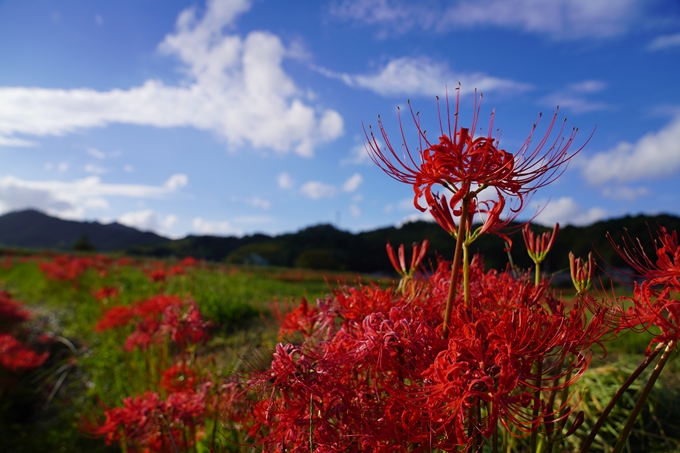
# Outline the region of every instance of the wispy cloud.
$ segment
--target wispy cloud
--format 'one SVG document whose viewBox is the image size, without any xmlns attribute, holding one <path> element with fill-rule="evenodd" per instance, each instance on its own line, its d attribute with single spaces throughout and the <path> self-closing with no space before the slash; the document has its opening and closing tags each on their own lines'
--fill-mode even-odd
<svg viewBox="0 0 680 453">
<path fill-rule="evenodd" d="M 60 217 L 82 219 L 87 210 L 94 210 L 107 209 L 109 206 L 108 197 L 122 197 L 144 199 L 157 199 L 162 198 L 184 187 L 188 182 L 186 175 L 179 174 L 171 176 L 162 186 L 132 184 L 106 184 L 97 175 L 69 182 L 52 180 L 48 181 L 35 181 L 25 180 L 11 176 L 0 176 L 0 212 L 29 208 L 39 209 Z"/>
<path fill-rule="evenodd" d="M 443 96 L 446 92 L 447 85 L 451 92 L 460 82 L 463 92 L 471 92 L 475 89 L 486 93 L 496 91 L 524 91 L 531 88 L 530 85 L 506 79 L 494 77 L 481 73 L 457 73 L 450 70 L 447 65 L 433 61 L 425 57 L 417 58 L 404 57 L 391 60 L 377 71 L 371 74 L 350 74 L 335 72 L 328 69 L 315 67 L 317 71 L 328 77 L 337 79 L 349 86 L 367 89 L 385 97 L 398 96 Z"/>
<path fill-rule="evenodd" d="M 168 236 L 174 236 L 172 233 L 173 228 L 179 219 L 174 215 L 161 215 L 152 210 L 148 209 L 146 210 L 127 212 L 120 216 L 117 220 L 118 223 L 138 229 L 142 231 L 149 231 Z"/>
<path fill-rule="evenodd" d="M 60 136 L 84 129 L 120 123 L 166 128 L 186 126 L 218 133 L 232 148 L 246 145 L 282 152 L 292 151 L 304 156 L 311 156 L 316 145 L 335 139 L 343 133 L 343 119 L 335 110 L 322 110 L 304 103 L 305 95 L 283 69 L 282 62 L 290 53 L 277 36 L 267 32 L 251 32 L 245 37 L 225 34 L 223 30 L 250 7 L 250 0 L 209 0 L 204 14 L 200 18 L 195 7 L 182 11 L 177 20 L 175 32 L 166 36 L 159 48 L 165 54 L 176 57 L 188 78 L 177 86 L 169 86 L 158 80 L 148 80 L 138 87 L 105 91 L 86 89 L 59 89 L 12 87 L 0 88 L 0 146 L 28 146 L 32 143 L 23 136 Z"/>
<path fill-rule="evenodd" d="M 652 51 L 657 51 L 673 47 L 676 47 L 680 46 L 680 33 L 676 33 L 678 34 L 660 36 L 651 41 L 647 47 L 647 50 Z"/>
<path fill-rule="evenodd" d="M 548 95 L 539 100 L 539 104 L 551 107 L 558 106 L 562 109 L 566 109 L 576 113 L 584 113 L 601 110 L 605 110 L 611 108 L 607 103 L 589 100 L 587 96 L 603 91 L 608 87 L 605 82 L 597 80 L 588 80 L 571 84 L 564 88 Z"/>
<path fill-rule="evenodd" d="M 231 201 L 243 203 L 250 206 L 262 209 L 269 209 L 271 206 L 271 202 L 267 200 L 257 196 L 249 197 L 245 197 L 231 196 Z"/>
<path fill-rule="evenodd" d="M 195 217 L 192 222 L 193 232 L 203 235 L 214 235 L 227 236 L 231 235 L 238 236 L 242 236 L 243 234 L 242 230 L 236 228 L 228 221 L 213 221 L 204 219 L 200 217 Z"/>
<path fill-rule="evenodd" d="M 301 187 L 300 192 L 305 196 L 311 199 L 315 200 L 323 198 L 327 198 L 335 196 L 338 190 L 334 186 L 318 181 L 311 181 L 306 183 Z"/>
<path fill-rule="evenodd" d="M 588 225 L 604 219 L 607 215 L 607 211 L 599 207 L 589 208 L 585 208 L 579 204 L 571 197 L 564 197 L 554 200 L 537 200 L 531 204 L 540 211 L 533 220 L 541 225 L 551 226 L 558 222 L 562 225 L 576 225 L 574 226 Z"/>
<path fill-rule="evenodd" d="M 343 185 L 343 192 L 350 193 L 356 191 L 361 184 L 363 180 L 362 176 L 358 173 L 353 174 Z"/>
<path fill-rule="evenodd" d="M 444 33 L 456 30 L 478 27 L 494 27 L 514 29 L 529 33 L 545 35 L 553 39 L 568 40 L 591 38 L 607 38 L 623 34 L 630 30 L 640 16 L 645 4 L 643 0 L 622 0 L 614 2 L 603 0 L 559 0 L 547 1 L 525 0 L 475 0 L 441 1 L 431 0 L 416 2 L 405 0 L 343 0 L 335 3 L 330 12 L 337 17 L 352 20 L 377 27 L 381 35 L 405 33 L 414 29 Z"/>
</svg>

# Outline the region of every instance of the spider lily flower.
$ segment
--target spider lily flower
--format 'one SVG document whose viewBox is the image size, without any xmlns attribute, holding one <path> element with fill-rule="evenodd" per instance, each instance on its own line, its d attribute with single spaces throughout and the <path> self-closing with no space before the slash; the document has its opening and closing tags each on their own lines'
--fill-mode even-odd
<svg viewBox="0 0 680 453">
<path fill-rule="evenodd" d="M 552 247 L 559 230 L 559 224 L 556 223 L 552 231 L 553 232 L 545 232 L 538 236 L 531 230 L 529 223 L 526 223 L 522 231 L 523 238 L 526 245 L 528 254 L 534 263 L 538 265 L 543 261 Z"/>
<path fill-rule="evenodd" d="M 402 277 L 398 287 L 398 291 L 404 292 L 408 283 L 414 276 L 417 270 L 420 266 L 424 258 L 430 243 L 426 238 L 421 245 L 414 243 L 412 247 L 413 249 L 411 261 L 409 269 L 406 266 L 405 253 L 403 244 L 400 244 L 398 251 L 398 262 L 393 248 L 389 241 L 386 245 L 387 253 L 391 263 L 397 272 Z"/>
<path fill-rule="evenodd" d="M 568 138 L 563 138 L 564 124 L 553 142 L 549 143 L 556 120 L 557 111 L 552 119 L 544 136 L 532 147 L 534 133 L 538 122 L 534 125 L 528 137 L 518 151 L 514 154 L 498 148 L 498 138 L 492 138 L 493 122 L 493 112 L 487 135 L 475 138 L 481 98 L 476 96 L 471 128 L 458 127 L 460 89 L 457 88 L 453 125 L 447 97 L 446 122 L 440 113 L 440 134 L 438 142 L 431 142 L 422 128 L 418 114 L 411 112 L 419 139 L 418 149 L 412 151 L 406 142 L 403 123 L 399 120 L 405 154 L 401 157 L 394 149 L 380 119 L 378 121 L 381 139 L 386 144 L 383 150 L 371 129 L 366 132 L 368 153 L 374 162 L 393 179 L 414 186 L 414 206 L 423 212 L 428 208 L 420 205 L 419 199 L 424 195 L 426 200 L 436 200 L 432 192 L 436 185 L 451 191 L 453 204 L 457 206 L 464 198 L 476 198 L 483 189 L 496 188 L 498 200 L 510 197 L 513 201 L 511 211 L 516 214 L 522 210 L 531 194 L 537 189 L 550 183 L 562 174 L 568 162 L 580 149 L 570 154 L 568 150 L 573 142 L 577 129 L 573 130 Z"/>
<path fill-rule="evenodd" d="M 595 263 L 591 253 L 589 253 L 587 261 L 584 261 L 580 258 L 576 258 L 572 252 L 569 253 L 570 269 L 572 281 L 578 293 L 581 294 L 587 292 L 591 285 L 594 272 Z"/>
<path fill-rule="evenodd" d="M 617 246 L 609 235 L 610 241 L 614 246 L 619 254 L 626 262 L 631 267 L 637 272 L 649 280 L 652 285 L 670 285 L 674 287 L 676 291 L 680 291 L 680 247 L 678 243 L 677 231 L 673 231 L 669 233 L 665 227 L 660 227 L 658 233 L 658 237 L 654 242 L 654 247 L 656 260 L 648 256 L 641 244 L 639 239 L 634 241 L 631 239 L 625 242 L 623 246 Z"/>
</svg>

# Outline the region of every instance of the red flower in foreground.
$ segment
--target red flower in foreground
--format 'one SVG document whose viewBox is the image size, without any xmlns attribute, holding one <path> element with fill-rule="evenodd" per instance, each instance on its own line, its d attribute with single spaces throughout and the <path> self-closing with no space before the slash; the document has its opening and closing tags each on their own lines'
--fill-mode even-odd
<svg viewBox="0 0 680 453">
<path fill-rule="evenodd" d="M 509 196 L 513 202 L 507 205 L 510 215 L 515 215 L 522 210 L 529 196 L 536 190 L 554 181 L 565 169 L 568 162 L 578 151 L 568 154 L 569 149 L 575 137 L 575 128 L 566 140 L 562 139 L 563 125 L 554 142 L 548 143 L 558 114 L 553 116 L 544 136 L 538 140 L 533 139 L 536 124 L 520 149 L 514 154 L 498 148 L 498 139 L 491 136 L 493 129 L 493 112 L 487 136 L 475 137 L 480 106 L 476 95 L 471 128 L 458 127 L 458 117 L 460 91 L 458 87 L 454 114 L 449 111 L 447 98 L 445 119 L 440 118 L 440 134 L 438 142 L 431 142 L 421 127 L 419 116 L 411 111 L 420 144 L 414 153 L 405 141 L 405 134 L 400 120 L 405 157 L 400 157 L 392 145 L 380 119 L 378 121 L 380 136 L 385 145 L 384 151 L 372 131 L 366 133 L 368 152 L 373 161 L 390 176 L 399 181 L 412 185 L 414 190 L 414 204 L 419 210 L 438 209 L 433 203 L 438 200 L 440 209 L 443 205 L 432 191 L 441 187 L 452 192 L 449 204 L 454 215 L 463 199 L 479 198 L 483 189 L 495 190 L 495 201 L 483 196 L 487 205 L 478 211 L 493 214 L 494 221 L 500 219 L 497 204 Z M 427 206 L 420 206 L 422 195 L 426 198 Z M 432 213 L 438 221 L 445 213 Z M 487 229 L 497 231 L 490 222 Z"/>
<path fill-rule="evenodd" d="M 588 368 L 593 346 L 612 329 L 610 308 L 599 306 L 596 313 L 586 313 L 585 303 L 568 310 L 560 300 L 551 296 L 547 305 L 546 284 L 537 286 L 525 279 L 518 280 L 509 272 L 484 271 L 482 260 L 476 257 L 471 264 L 471 291 L 476 303 L 466 309 L 459 299 L 451 318 L 451 337 L 442 340 L 442 316 L 440 308 L 450 280 L 450 263 L 443 261 L 414 297 L 397 291 L 372 287 L 340 287 L 333 296 L 318 302 L 318 310 L 300 310 L 296 315 L 297 326 L 316 326 L 315 336 L 306 336 L 302 344 L 278 344 L 269 369 L 254 376 L 250 383 L 253 389 L 252 421 L 249 432 L 265 451 L 308 451 L 311 437 L 316 451 L 458 451 L 489 437 L 498 424 L 519 433 L 532 433 L 571 413 L 569 398 L 551 403 L 550 395 L 569 386 Z"/>
<path fill-rule="evenodd" d="M 631 267 L 642 276 L 649 280 L 652 285 L 672 285 L 676 291 L 680 291 L 680 246 L 678 243 L 678 238 L 677 231 L 670 232 L 664 227 L 660 227 L 658 233 L 658 237 L 654 242 L 654 250 L 656 257 L 651 257 L 646 253 L 639 240 L 635 242 L 629 239 L 623 246 L 619 246 L 610 239 L 619 254 L 626 262 Z"/>
</svg>

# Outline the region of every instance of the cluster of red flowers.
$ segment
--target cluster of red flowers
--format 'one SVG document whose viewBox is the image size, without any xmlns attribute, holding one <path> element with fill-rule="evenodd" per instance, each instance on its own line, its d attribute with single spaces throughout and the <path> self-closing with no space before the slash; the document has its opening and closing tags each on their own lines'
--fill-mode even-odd
<svg viewBox="0 0 680 453">
<path fill-rule="evenodd" d="M 642 283 L 635 283 L 634 296 L 621 298 L 632 303 L 625 314 L 623 328 L 630 328 L 654 332 L 654 337 L 647 352 L 649 354 L 654 344 L 676 344 L 680 338 L 680 302 L 677 298 L 680 288 L 680 248 L 677 231 L 669 232 L 661 226 L 654 244 L 655 257 L 649 257 L 641 246 L 629 243 L 623 248 L 617 248 L 621 255 L 632 268 L 645 279 Z M 652 331 L 654 326 L 660 331 Z"/>
<path fill-rule="evenodd" d="M 382 289 L 376 286 L 343 287 L 311 308 L 306 301 L 283 320 L 281 334 L 298 331 L 302 342 L 276 345 L 270 369 L 251 378 L 255 397 L 250 434 L 268 452 L 349 451 L 381 452 L 434 451 L 481 451 L 484 442 L 502 428 L 515 436 L 532 435 L 532 449 L 536 451 L 534 434 L 541 432 L 549 446 L 561 439 L 578 425 L 566 426 L 574 407 L 569 388 L 588 367 L 594 348 L 617 327 L 617 309 L 583 296 L 570 308 L 552 294 L 537 268 L 552 244 L 558 231 L 536 238 L 528 229 L 524 234 L 537 266 L 535 279 L 511 272 L 485 271 L 481 256 L 468 257 L 468 245 L 484 232 L 505 236 L 502 230 L 524 208 L 534 191 L 558 178 L 573 155 L 567 153 L 576 132 L 547 144 L 557 117 L 552 120 L 544 137 L 533 146 L 532 133 L 516 154 L 498 148 L 498 139 L 491 136 L 492 123 L 486 136 L 475 138 L 479 108 L 476 96 L 472 127 L 458 128 L 458 95 L 455 114 L 440 123 L 441 132 L 438 142 L 429 142 L 416 114 L 412 114 L 419 138 L 418 163 L 404 141 L 405 158 L 396 153 L 380 122 L 382 149 L 372 132 L 367 133 L 369 155 L 390 177 L 413 186 L 415 207 L 430 214 L 457 240 L 453 262 L 439 260 L 436 270 L 426 276 L 417 272 L 428 243 L 415 247 L 409 269 L 401 246 L 397 256 L 388 244 L 387 252 L 401 279 L 398 289 Z M 473 230 L 474 215 L 479 215 L 482 224 Z M 441 189 L 450 190 L 450 199 L 435 191 Z"/>
<path fill-rule="evenodd" d="M 82 257 L 67 255 L 55 256 L 51 261 L 44 261 L 40 263 L 40 270 L 50 279 L 65 281 L 73 281 L 89 269 L 95 269 L 101 276 L 106 275 L 109 266 L 114 262 L 112 258 L 101 255 L 96 255 L 92 257 Z"/>
<path fill-rule="evenodd" d="M 169 338 L 182 348 L 208 340 L 210 323 L 204 319 L 194 301 L 171 295 L 158 295 L 145 300 L 137 302 L 129 306 L 115 306 L 105 311 L 103 316 L 95 326 L 95 330 L 100 332 L 111 329 L 132 325 L 134 329 L 125 342 L 125 349 L 130 351 L 137 347 L 141 349 L 146 349 L 152 344 L 162 343 Z"/>
<path fill-rule="evenodd" d="M 29 370 L 38 367 L 44 363 L 48 356 L 47 352 L 39 353 L 16 338 L 15 327 L 30 318 L 30 314 L 23 306 L 20 302 L 13 300 L 10 294 L 5 291 L 0 291 L 0 367 L 15 372 Z"/>
<path fill-rule="evenodd" d="M 168 277 L 178 275 L 185 275 L 188 269 L 192 268 L 198 263 L 196 259 L 192 257 L 186 257 L 178 264 L 171 266 L 168 269 L 163 263 L 157 263 L 149 269 L 146 269 L 145 272 L 151 282 L 157 282 L 164 283 Z"/>
<path fill-rule="evenodd" d="M 602 309 L 591 318 L 582 304 L 566 311 L 564 303 L 547 293 L 547 283 L 536 286 L 528 278 L 516 279 L 511 272 L 484 271 L 481 257 L 475 257 L 470 269 L 475 301 L 474 308 L 467 310 L 459 299 L 451 319 L 451 337 L 442 339 L 442 302 L 448 291 L 450 262 L 440 261 L 435 273 L 420 283 L 417 297 L 372 286 L 346 287 L 336 290 L 334 296 L 318 302 L 318 307 L 310 308 L 306 302 L 289 314 L 283 327 L 289 330 L 296 326 L 305 339 L 301 344 L 278 344 L 270 368 L 252 380 L 258 394 L 268 395 L 254 405 L 251 432 L 267 451 L 429 451 L 435 449 L 451 451 L 489 437 L 499 424 L 518 435 L 544 427 L 548 431 L 564 421 L 571 410 L 569 400 L 554 399 L 554 392 L 570 385 L 588 366 L 592 349 L 609 330 L 607 309 Z"/>
<path fill-rule="evenodd" d="M 90 434 L 104 437 L 107 444 L 120 444 L 123 451 L 134 452 L 169 452 L 186 451 L 203 436 L 203 424 L 209 409 L 211 383 L 207 382 L 197 387 L 193 381 L 179 388 L 169 388 L 164 398 L 160 393 L 148 391 L 141 396 L 124 398 L 122 407 L 106 409 L 104 422 L 95 426 L 86 427 Z"/>
</svg>

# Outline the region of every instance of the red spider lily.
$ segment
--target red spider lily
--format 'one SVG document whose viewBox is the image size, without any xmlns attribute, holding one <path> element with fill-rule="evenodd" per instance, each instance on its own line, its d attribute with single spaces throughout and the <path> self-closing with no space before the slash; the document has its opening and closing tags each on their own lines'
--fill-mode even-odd
<svg viewBox="0 0 680 453">
<path fill-rule="evenodd" d="M 660 290 L 655 290 L 650 282 L 646 281 L 639 285 L 635 284 L 634 297 L 624 297 L 620 299 L 629 301 L 633 303 L 625 313 L 621 329 L 628 328 L 649 331 L 654 327 L 659 329 L 661 333 L 656 332 L 647 349 L 647 355 L 653 350 L 652 346 L 657 343 L 666 344 L 670 342 L 680 340 L 680 301 L 671 296 L 671 286 L 669 285 Z"/>
<path fill-rule="evenodd" d="M 139 397 L 128 397 L 123 399 L 123 406 L 106 410 L 104 422 L 100 424 L 92 423 L 84 428 L 92 435 L 105 437 L 108 446 L 119 442 L 125 451 L 136 452 L 173 452 L 186 450 L 196 443 L 201 433 L 196 428 L 201 424 L 206 414 L 206 390 L 194 393 L 180 392 L 171 393 L 164 402 L 158 393 L 148 392 Z"/>
<path fill-rule="evenodd" d="M 76 257 L 67 255 L 55 256 L 51 262 L 41 262 L 39 267 L 41 271 L 46 274 L 49 279 L 53 279 L 65 281 L 73 281 L 89 269 L 94 269 L 102 276 L 106 275 L 107 269 L 112 260 L 102 255 L 97 255 L 93 257 Z"/>
<path fill-rule="evenodd" d="M 98 301 L 106 300 L 111 299 L 117 296 L 119 292 L 117 288 L 113 287 L 104 286 L 97 291 L 94 296 Z"/>
<path fill-rule="evenodd" d="M 95 331 L 100 332 L 128 325 L 134 318 L 135 314 L 132 308 L 127 306 L 115 306 L 105 312 L 103 317 L 97 323 L 94 328 Z"/>
<path fill-rule="evenodd" d="M 418 116 L 411 110 L 420 142 L 417 152 L 420 163 L 416 161 L 406 142 L 403 127 L 400 120 L 403 143 L 406 154 L 403 158 L 398 155 L 392 146 L 380 119 L 378 123 L 382 139 L 387 149 L 383 151 L 372 131 L 366 133 L 368 152 L 373 161 L 390 176 L 399 181 L 412 185 L 415 193 L 414 204 L 422 212 L 428 208 L 420 205 L 419 198 L 424 195 L 430 208 L 435 198 L 432 193 L 434 185 L 442 186 L 453 193 L 451 204 L 453 208 L 465 198 L 477 198 L 480 192 L 487 188 L 495 188 L 499 202 L 509 196 L 517 203 L 507 207 L 514 216 L 522 210 L 529 196 L 536 190 L 554 181 L 565 169 L 568 162 L 578 151 L 568 154 L 568 150 L 575 137 L 575 129 L 566 141 L 562 139 L 563 125 L 554 143 L 547 145 L 558 114 L 553 116 L 546 133 L 532 149 L 534 127 L 525 142 L 515 154 L 498 148 L 498 140 L 491 137 L 493 126 L 493 113 L 487 137 L 474 138 L 480 106 L 476 96 L 471 128 L 458 128 L 458 118 L 460 89 L 457 88 L 453 127 L 447 99 L 447 117 L 445 122 L 440 118 L 440 134 L 439 143 L 430 142 L 421 127 Z M 496 212 L 491 205 L 489 211 Z"/>
<path fill-rule="evenodd" d="M 530 433 L 549 423 L 563 420 L 570 414 L 569 399 L 557 402 L 557 407 L 549 407 L 547 395 L 572 384 L 589 365 L 591 347 L 613 328 L 600 313 L 588 317 L 584 305 L 567 311 L 559 299 L 551 298 L 550 311 L 542 305 L 547 285 L 536 286 L 524 279 L 518 280 L 508 272 L 484 271 L 481 259 L 474 259 L 471 264 L 472 286 L 475 302 L 472 309 L 456 304 L 451 323 L 451 335 L 447 341 L 441 338 L 442 315 L 439 308 L 449 280 L 449 263 L 443 262 L 415 297 L 406 297 L 398 292 L 371 287 L 339 288 L 332 297 L 320 302 L 318 312 L 308 314 L 307 326 L 316 322 L 318 334 L 306 337 L 301 345 L 278 344 L 269 370 L 255 375 L 251 381 L 257 402 L 253 405 L 250 432 L 266 451 L 309 451 L 311 437 L 315 451 L 453 451 L 480 441 L 489 436 L 499 423 L 509 429 Z"/>
<path fill-rule="evenodd" d="M 155 282 L 164 282 L 166 279 L 168 274 L 165 269 L 157 268 L 153 269 L 147 273 L 148 276 L 150 281 Z"/>
<path fill-rule="evenodd" d="M 296 332 L 300 332 L 305 338 L 311 336 L 315 330 L 316 322 L 316 316 L 319 311 L 317 307 L 310 307 L 306 299 L 302 298 L 300 306 L 282 316 L 278 311 L 277 316 L 280 323 L 279 334 L 279 339 L 283 338 L 287 335 Z"/>
<path fill-rule="evenodd" d="M 160 387 L 169 392 L 175 392 L 182 391 L 192 393 L 195 391 L 196 383 L 197 383 L 196 374 L 186 363 L 180 363 L 172 366 L 163 372 L 161 378 Z"/>
<path fill-rule="evenodd" d="M 543 232 L 538 238 L 531 229 L 530 223 L 526 223 L 522 231 L 523 237 L 529 256 L 536 265 L 540 264 L 545 258 L 552 247 L 559 231 L 559 224 L 556 223 L 552 231 L 553 232 Z"/>
<path fill-rule="evenodd" d="M 386 245 L 386 249 L 391 263 L 396 271 L 403 277 L 407 276 L 412 277 L 422 262 L 427 251 L 429 244 L 428 240 L 424 240 L 422 246 L 416 243 L 413 244 L 413 250 L 411 262 L 409 268 L 406 267 L 406 263 L 404 250 L 404 246 L 402 243 L 398 250 L 399 261 L 398 262 L 393 248 L 389 242 Z"/>
<path fill-rule="evenodd" d="M 0 366 L 15 372 L 29 370 L 38 367 L 44 363 L 48 356 L 47 352 L 40 354 L 31 349 L 19 341 L 13 336 L 9 334 L 0 334 Z"/>
<path fill-rule="evenodd" d="M 170 334 L 170 338 L 183 349 L 190 345 L 196 345 L 204 342 L 210 337 L 209 328 L 213 325 L 204 319 L 195 302 L 189 300 L 179 304 L 174 304 L 170 306 L 165 310 L 161 324 L 160 330 L 168 330 Z"/>
<path fill-rule="evenodd" d="M 413 279 L 423 260 L 427 251 L 429 244 L 428 240 L 424 240 L 421 246 L 414 242 L 411 261 L 409 269 L 406 267 L 406 263 L 404 250 L 404 246 L 402 243 L 398 250 L 399 260 L 398 262 L 391 244 L 387 243 L 386 248 L 389 258 L 394 268 L 402 277 L 396 290 L 404 293 L 408 288 L 413 295 L 417 290 L 418 284 Z"/>
<path fill-rule="evenodd" d="M 130 306 L 116 306 L 105 312 L 104 316 L 95 327 L 95 331 L 104 331 L 109 329 L 133 325 L 134 330 L 126 340 L 124 348 L 129 351 L 137 347 L 144 350 L 154 343 L 162 343 L 166 338 L 170 339 L 183 349 L 191 345 L 202 343 L 209 338 L 209 330 L 211 323 L 204 320 L 196 304 L 190 300 L 184 300 L 177 296 L 165 295 L 157 295 L 146 300 L 137 302 Z"/>
<path fill-rule="evenodd" d="M 609 238 L 619 254 L 626 262 L 630 266 L 637 272 L 649 280 L 652 285 L 663 285 L 670 284 L 678 291 L 680 291 L 680 248 L 676 231 L 669 233 L 665 227 L 660 227 L 657 240 L 654 241 L 654 246 L 656 257 L 656 261 L 647 255 L 639 240 L 635 241 L 630 240 L 624 243 L 623 247 L 617 246 L 609 236 Z"/>
<path fill-rule="evenodd" d="M 0 290 L 0 332 L 9 331 L 14 326 L 28 320 L 31 316 L 30 312 L 23 308 L 23 303 L 13 300 L 11 294 L 5 291 Z"/>
<path fill-rule="evenodd" d="M 198 261 L 194 258 L 190 256 L 186 257 L 182 260 L 182 265 L 186 267 L 191 267 L 197 265 Z"/>
<path fill-rule="evenodd" d="M 569 252 L 570 270 L 572 281 L 578 293 L 586 293 L 591 285 L 595 267 L 595 263 L 591 253 L 589 253 L 587 261 L 582 261 L 581 258 L 575 258 L 574 253 Z"/>
</svg>

